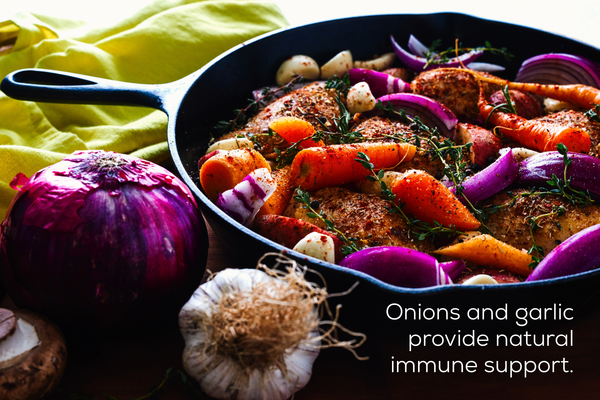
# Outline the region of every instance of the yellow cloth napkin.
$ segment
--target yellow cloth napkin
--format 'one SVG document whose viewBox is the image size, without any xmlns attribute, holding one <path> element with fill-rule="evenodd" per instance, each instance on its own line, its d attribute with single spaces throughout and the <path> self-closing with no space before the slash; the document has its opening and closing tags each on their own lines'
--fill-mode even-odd
<svg viewBox="0 0 600 400">
<path fill-rule="evenodd" d="M 133 15 L 111 26 L 93 28 L 85 22 L 33 14 L 19 13 L 11 20 L 0 23 L 0 78 L 18 69 L 36 67 L 77 73 L 128 82 L 155 84 L 172 82 L 192 73 L 223 52 L 255 36 L 286 26 L 287 22 L 276 5 L 268 0 L 156 0 Z M 75 105 L 27 102 L 12 99 L 0 92 L 0 220 L 4 218 L 10 203 L 16 192 L 8 186 L 17 173 L 21 172 L 30 177 L 38 170 L 56 162 L 76 150 L 99 149 L 127 153 L 156 162 L 162 162 L 168 158 L 166 131 L 167 119 L 163 112 L 142 107 Z M 3 45 L 13 43 L 14 47 L 9 51 L 3 50 Z"/>
</svg>

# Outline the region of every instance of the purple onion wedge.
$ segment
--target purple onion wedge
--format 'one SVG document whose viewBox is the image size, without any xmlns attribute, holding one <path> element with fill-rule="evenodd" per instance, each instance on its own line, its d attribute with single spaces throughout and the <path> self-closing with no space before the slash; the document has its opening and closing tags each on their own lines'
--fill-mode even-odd
<svg viewBox="0 0 600 400">
<path fill-rule="evenodd" d="M 384 105 L 390 104 L 394 110 L 404 110 L 406 114 L 413 117 L 418 116 L 423 123 L 431 128 L 436 127 L 443 136 L 454 139 L 458 120 L 452 111 L 440 103 L 427 97 L 421 95 L 410 93 L 395 93 L 380 97 L 376 100 Z M 374 116 L 383 112 L 380 110 L 376 109 L 364 114 L 367 117 Z"/>
<path fill-rule="evenodd" d="M 562 53 L 550 53 L 548 54 L 542 54 L 528 59 L 523 62 L 517 74 L 515 81 L 520 82 L 527 82 L 547 84 L 582 84 L 600 89 L 600 65 L 583 57 Z"/>
<path fill-rule="evenodd" d="M 388 74 L 371 70 L 359 68 L 354 68 L 349 71 L 349 79 L 352 86 L 360 82 L 366 82 L 369 86 L 374 97 L 376 98 L 393 93 L 410 92 L 410 84 Z"/>
<path fill-rule="evenodd" d="M 487 198 L 499 192 L 507 187 L 515 181 L 519 173 L 519 163 L 513 153 L 511 148 L 490 165 L 484 169 L 463 182 L 463 196 L 467 198 L 472 204 Z M 455 187 L 451 187 L 450 190 L 455 193 Z"/>
<path fill-rule="evenodd" d="M 563 155 L 556 151 L 539 153 L 522 161 L 519 172 L 518 181 L 523 184 L 536 185 L 544 184 L 551 179 L 553 174 L 559 178 L 564 180 L 564 168 Z M 567 179 L 570 179 L 570 185 L 574 188 L 588 191 L 593 194 L 600 196 L 600 159 L 589 155 L 569 152 L 568 156 L 572 161 L 567 170 Z"/>
<path fill-rule="evenodd" d="M 409 68 L 415 71 L 420 72 L 425 70 L 438 68 L 441 67 L 459 67 L 470 63 L 474 61 L 482 55 L 484 51 L 478 50 L 473 50 L 458 57 L 451 58 L 448 62 L 431 64 L 427 65 L 427 59 L 424 57 L 418 56 L 409 52 L 403 48 L 397 43 L 392 35 L 390 35 L 391 42 L 395 53 L 399 59 L 401 61 Z"/>
<path fill-rule="evenodd" d="M 409 50 L 416 56 L 421 57 L 426 57 L 427 53 L 429 53 L 429 48 L 419 41 L 415 36 L 411 34 L 409 38 L 408 45 Z M 495 72 L 504 71 L 505 67 L 495 64 L 479 62 L 470 62 L 465 65 L 466 67 L 473 70 L 485 72 Z"/>
<path fill-rule="evenodd" d="M 275 190 L 277 185 L 268 169 L 264 168 L 259 168 L 248 175 L 238 184 L 234 188 L 221 193 L 216 201 L 216 205 L 235 220 L 245 225 L 249 225 L 253 222 L 254 218 L 267 199 Z"/>
<path fill-rule="evenodd" d="M 408 41 L 408 47 L 413 54 L 420 57 L 425 57 L 429 51 L 429 48 L 419 41 L 415 36 L 411 34 Z"/>
<path fill-rule="evenodd" d="M 528 281 L 536 281 L 567 276 L 592 270 L 600 267 L 600 224 L 597 224 L 581 231 L 570 237 L 550 252 L 533 271 L 526 280 Z"/>
<path fill-rule="evenodd" d="M 388 246 L 383 246 L 363 249 L 344 258 L 339 264 L 344 267 L 363 272 L 391 285 L 412 288 L 418 288 L 452 284 L 452 280 L 456 278 L 465 268 L 465 264 L 460 260 L 447 263 L 440 263 L 432 256 L 415 250 L 402 247 Z"/>
</svg>

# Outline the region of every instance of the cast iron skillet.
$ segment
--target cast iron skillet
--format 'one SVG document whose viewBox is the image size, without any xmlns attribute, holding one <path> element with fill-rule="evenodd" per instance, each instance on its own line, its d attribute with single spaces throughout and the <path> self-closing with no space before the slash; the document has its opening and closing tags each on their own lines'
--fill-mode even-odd
<svg viewBox="0 0 600 400">
<path fill-rule="evenodd" d="M 513 62 L 507 62 L 501 58 L 488 55 L 479 60 L 500 63 L 508 67 L 502 77 L 513 79 L 522 60 L 541 53 L 567 52 L 600 61 L 600 50 L 560 36 L 524 27 L 481 19 L 454 13 L 423 15 L 382 15 L 340 19 L 277 31 L 244 43 L 223 54 L 196 72 L 176 82 L 158 85 L 133 84 L 33 69 L 14 72 L 4 79 L 1 88 L 7 95 L 18 99 L 50 102 L 135 105 L 161 109 L 168 115 L 168 144 L 177 171 L 196 196 L 204 215 L 219 238 L 238 260 L 240 266 L 254 266 L 258 258 L 266 252 L 285 250 L 281 246 L 256 234 L 232 220 L 212 204 L 198 187 L 197 161 L 205 152 L 213 127 L 218 121 L 231 119 L 233 109 L 246 106 L 253 89 L 273 84 L 276 71 L 283 60 L 294 54 L 308 54 L 321 64 L 342 50 L 350 49 L 356 59 L 370 59 L 373 55 L 391 51 L 389 35 L 393 34 L 399 43 L 405 43 L 411 33 L 427 44 L 441 38 L 447 46 L 452 46 L 456 37 L 466 46 L 480 46 L 486 40 L 496 47 L 505 47 L 516 56 Z M 369 322 L 369 326 L 399 329 L 397 324 L 386 316 L 387 306 L 393 303 L 418 309 L 458 307 L 462 310 L 473 306 L 494 308 L 507 306 L 512 310 L 521 307 L 574 307 L 575 313 L 589 310 L 597 306 L 600 290 L 600 270 L 541 282 L 487 286 L 451 286 L 422 289 L 408 289 L 391 286 L 370 277 L 287 250 L 289 254 L 323 275 L 331 292 L 342 292 L 358 282 L 358 286 L 342 300 L 347 318 Z M 418 323 L 412 323 L 411 330 L 419 330 Z"/>
</svg>

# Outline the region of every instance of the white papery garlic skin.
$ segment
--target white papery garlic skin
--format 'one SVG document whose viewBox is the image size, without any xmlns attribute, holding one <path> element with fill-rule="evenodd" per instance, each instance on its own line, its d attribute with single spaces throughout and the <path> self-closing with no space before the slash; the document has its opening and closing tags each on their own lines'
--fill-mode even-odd
<svg viewBox="0 0 600 400">
<path fill-rule="evenodd" d="M 252 370 L 249 375 L 245 368 L 236 361 L 228 356 L 206 351 L 207 347 L 213 346 L 211 339 L 213 329 L 209 323 L 213 310 L 224 295 L 243 292 L 250 292 L 257 284 L 275 279 L 262 271 L 254 269 L 226 269 L 217 274 L 213 279 L 200 286 L 182 309 L 179 316 L 180 328 L 185 341 L 183 356 L 183 365 L 186 372 L 199 382 L 204 391 L 210 396 L 219 399 L 246 399 L 285 400 L 308 383 L 314 362 L 320 351 L 310 339 L 319 335 L 315 330 L 296 349 L 290 349 L 284 357 L 289 379 L 276 367 L 266 371 Z"/>
</svg>

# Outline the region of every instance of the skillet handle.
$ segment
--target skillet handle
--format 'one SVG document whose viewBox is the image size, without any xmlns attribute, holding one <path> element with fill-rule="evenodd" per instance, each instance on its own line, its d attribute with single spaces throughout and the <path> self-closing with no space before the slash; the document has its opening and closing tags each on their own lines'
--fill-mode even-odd
<svg viewBox="0 0 600 400">
<path fill-rule="evenodd" d="M 151 85 L 147 84 L 137 84 L 82 75 L 42 69 L 23 69 L 11 73 L 3 79 L 0 88 L 6 95 L 19 100 L 27 100 L 41 102 L 80 104 L 122 105 L 145 106 L 165 111 L 164 100 L 170 91 L 170 84 Z"/>
</svg>

